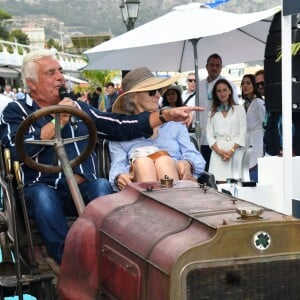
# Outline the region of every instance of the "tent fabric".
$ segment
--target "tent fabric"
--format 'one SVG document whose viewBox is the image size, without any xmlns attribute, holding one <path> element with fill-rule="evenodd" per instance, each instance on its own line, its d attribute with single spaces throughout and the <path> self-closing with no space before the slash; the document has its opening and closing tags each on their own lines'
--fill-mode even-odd
<svg viewBox="0 0 300 300">
<path fill-rule="evenodd" d="M 177 6 L 169 13 L 95 47 L 85 52 L 89 61 L 86 69 L 120 69 L 127 70 L 145 65 L 154 71 L 186 71 L 194 69 L 194 51 L 190 40 L 199 39 L 197 49 L 199 60 L 199 67 L 205 67 L 206 59 L 211 53 L 218 53 L 222 56 L 224 64 L 229 64 L 253 61 L 263 59 L 266 40 L 272 16 L 280 10 L 280 6 L 263 11 L 245 14 L 232 13 L 205 7 L 199 3 L 191 3 L 186 5 Z"/>
<path fill-rule="evenodd" d="M 66 81 L 70 81 L 74 83 L 83 84 L 88 84 L 88 82 L 78 78 L 65 74 L 64 73 L 64 77 Z"/>
<path fill-rule="evenodd" d="M 19 73 L 18 71 L 8 67 L 0 67 L 0 75 L 1 77 L 10 78 L 17 78 L 19 77 Z"/>
</svg>

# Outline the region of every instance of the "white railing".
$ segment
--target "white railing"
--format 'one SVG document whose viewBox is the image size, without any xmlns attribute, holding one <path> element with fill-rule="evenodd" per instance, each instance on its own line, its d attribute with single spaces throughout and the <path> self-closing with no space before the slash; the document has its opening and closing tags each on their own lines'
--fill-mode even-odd
<svg viewBox="0 0 300 300">
<path fill-rule="evenodd" d="M 17 43 L 0 40 L 0 66 L 9 66 L 19 68 L 22 66 L 24 56 L 30 52 L 38 48 L 34 47 Z M 87 64 L 83 57 L 79 55 L 74 55 L 62 52 L 58 52 L 56 49 L 52 48 L 56 56 L 62 67 L 66 72 L 77 71 L 82 68 Z"/>
</svg>

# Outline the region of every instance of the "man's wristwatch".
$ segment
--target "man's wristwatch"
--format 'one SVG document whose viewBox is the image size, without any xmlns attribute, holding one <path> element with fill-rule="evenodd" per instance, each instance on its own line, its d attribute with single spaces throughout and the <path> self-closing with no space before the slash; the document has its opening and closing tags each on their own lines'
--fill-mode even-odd
<svg viewBox="0 0 300 300">
<path fill-rule="evenodd" d="M 160 107 L 159 114 L 159 118 L 162 123 L 166 123 L 168 121 L 164 118 L 163 114 L 163 110 L 172 108 L 169 106 L 165 106 L 161 108 Z"/>
</svg>

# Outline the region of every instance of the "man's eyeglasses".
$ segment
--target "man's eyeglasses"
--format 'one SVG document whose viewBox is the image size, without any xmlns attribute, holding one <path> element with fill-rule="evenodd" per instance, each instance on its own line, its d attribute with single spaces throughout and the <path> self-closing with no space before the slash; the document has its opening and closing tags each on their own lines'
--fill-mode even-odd
<svg viewBox="0 0 300 300">
<path fill-rule="evenodd" d="M 149 91 L 146 93 L 148 93 L 150 97 L 152 97 L 156 95 L 156 91 L 157 93 L 158 91 L 161 96 L 163 93 L 163 89 L 156 89 L 154 90 Z"/>
<path fill-rule="evenodd" d="M 187 79 L 188 82 L 196 82 L 196 80 L 194 79 Z"/>
<path fill-rule="evenodd" d="M 256 85 L 257 87 L 261 87 L 259 86 L 264 87 L 265 84 L 262 80 L 261 82 L 257 82 Z"/>
</svg>

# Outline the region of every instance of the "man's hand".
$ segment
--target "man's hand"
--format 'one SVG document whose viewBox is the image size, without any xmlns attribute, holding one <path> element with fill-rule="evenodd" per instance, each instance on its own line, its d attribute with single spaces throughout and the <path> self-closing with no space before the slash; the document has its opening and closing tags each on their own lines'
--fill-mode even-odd
<svg viewBox="0 0 300 300">
<path fill-rule="evenodd" d="M 177 107 L 163 110 L 163 115 L 167 122 L 168 121 L 180 121 L 184 124 L 191 124 L 193 120 L 193 116 L 192 112 L 195 111 L 202 111 L 206 110 L 202 107 L 188 106 L 180 106 L 182 107 Z"/>
<path fill-rule="evenodd" d="M 50 139 L 51 139 L 54 137 L 55 133 L 55 122 L 51 121 L 45 125 L 41 130 L 41 140 Z M 62 128 L 68 123 L 70 118 L 70 114 L 66 113 L 60 113 L 60 127 Z M 76 103 L 71 99 L 67 97 L 66 97 L 58 103 L 56 104 L 59 105 L 64 105 L 68 106 L 77 107 Z M 53 114 L 52 117 L 55 118 L 55 114 Z"/>
<path fill-rule="evenodd" d="M 71 99 L 67 97 L 66 97 L 57 104 L 59 105 L 63 105 L 67 106 L 76 107 L 76 103 Z M 66 113 L 61 113 L 60 116 L 61 125 L 62 127 L 66 125 L 69 121 L 70 115 Z"/>
<path fill-rule="evenodd" d="M 166 122 L 170 121 L 174 121 L 181 122 L 184 124 L 189 126 L 192 122 L 193 120 L 193 111 L 202 111 L 206 110 L 202 107 L 188 106 L 180 106 L 182 107 L 167 108 L 162 110 L 161 113 L 163 118 Z M 152 113 L 151 112 L 149 123 L 150 121 L 150 126 L 153 128 L 162 124 L 161 118 L 159 118 L 159 112 L 157 111 Z"/>
</svg>

